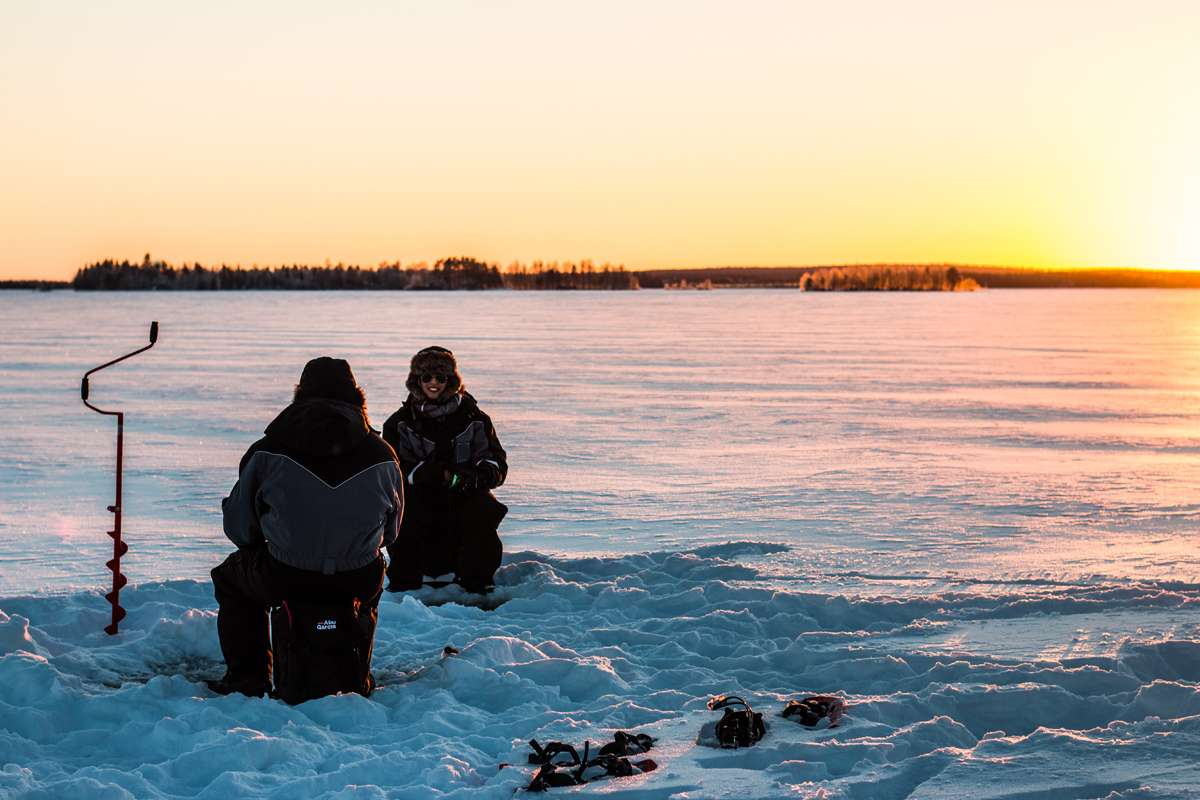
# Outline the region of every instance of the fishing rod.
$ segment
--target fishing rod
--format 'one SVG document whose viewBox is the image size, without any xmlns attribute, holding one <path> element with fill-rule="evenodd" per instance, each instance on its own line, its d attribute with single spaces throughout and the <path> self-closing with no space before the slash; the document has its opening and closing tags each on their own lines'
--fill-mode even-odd
<svg viewBox="0 0 1200 800">
<path fill-rule="evenodd" d="M 103 629 L 110 635 L 117 635 L 119 622 L 126 616 L 126 611 L 119 604 L 119 591 L 128 583 L 127 579 L 120 571 L 120 559 L 128 550 L 128 545 L 121 539 L 123 450 L 123 432 L 124 412 L 103 410 L 89 402 L 89 377 L 94 373 L 132 357 L 153 347 L 158 337 L 158 321 L 153 321 L 150 326 L 149 344 L 125 355 L 95 367 L 84 374 L 81 384 L 81 397 L 84 405 L 98 413 L 117 417 L 115 503 L 107 507 L 114 515 L 113 530 L 106 532 L 113 540 L 113 558 L 106 563 L 106 567 L 113 572 L 113 589 L 104 597 L 112 606 L 112 622 Z"/>
</svg>

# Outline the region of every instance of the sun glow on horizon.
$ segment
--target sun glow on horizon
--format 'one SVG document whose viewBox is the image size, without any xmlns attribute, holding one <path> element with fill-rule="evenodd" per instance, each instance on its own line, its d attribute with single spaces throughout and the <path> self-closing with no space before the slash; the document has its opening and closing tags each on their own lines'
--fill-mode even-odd
<svg viewBox="0 0 1200 800">
<path fill-rule="evenodd" d="M 1159 263 L 1175 265 L 1174 268 L 1192 271 L 1200 270 L 1200 163 L 1194 147 L 1189 153 L 1197 162 L 1187 178 L 1180 178 L 1176 198 L 1160 211 L 1156 221 L 1162 228 L 1163 254 Z"/>
</svg>

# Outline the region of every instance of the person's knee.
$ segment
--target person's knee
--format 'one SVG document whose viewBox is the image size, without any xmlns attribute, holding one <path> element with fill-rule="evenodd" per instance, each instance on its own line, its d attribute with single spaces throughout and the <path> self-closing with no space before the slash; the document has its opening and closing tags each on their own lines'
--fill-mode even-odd
<svg viewBox="0 0 1200 800">
<path fill-rule="evenodd" d="M 265 598 L 269 593 L 271 583 L 269 571 L 259 554 L 248 549 L 243 549 L 233 553 L 210 572 L 216 599 L 219 605 L 231 603 L 250 603 Z"/>
<path fill-rule="evenodd" d="M 384 561 L 380 559 L 371 564 L 368 569 L 366 578 L 358 595 L 364 606 L 368 608 L 372 608 L 378 605 L 383 593 L 386 575 Z"/>
<path fill-rule="evenodd" d="M 497 531 L 493 529 L 480 531 L 474 542 L 476 548 L 477 548 L 481 558 L 494 559 L 498 567 L 503 553 L 503 547 Z"/>
<path fill-rule="evenodd" d="M 477 530 L 463 537 L 458 553 L 456 568 L 456 574 L 491 575 L 498 568 L 502 559 L 502 544 L 495 530 Z"/>
<path fill-rule="evenodd" d="M 215 597 L 219 603 L 229 598 L 231 586 L 231 582 L 228 576 L 228 559 L 217 566 L 213 568 L 210 572 Z"/>
<path fill-rule="evenodd" d="M 425 559 L 421 558 L 421 551 L 414 548 L 397 548 L 389 551 L 390 559 L 387 568 L 387 574 L 393 577 L 399 575 L 421 574 Z"/>
</svg>

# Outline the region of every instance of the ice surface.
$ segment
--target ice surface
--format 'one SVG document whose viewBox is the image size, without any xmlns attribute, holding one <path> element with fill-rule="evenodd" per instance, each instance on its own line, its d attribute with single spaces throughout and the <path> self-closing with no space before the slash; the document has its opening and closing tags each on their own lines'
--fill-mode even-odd
<svg viewBox="0 0 1200 800">
<path fill-rule="evenodd" d="M 659 736 L 658 771 L 581 790 L 630 798 L 1179 798 L 1196 796 L 1200 742 L 1200 559 L 1194 545 L 1200 493 L 1200 294 L 1188 292 L 987 292 L 963 296 L 834 296 L 754 291 L 562 295 L 472 294 L 0 295 L 0 746 L 0 797 L 508 797 L 528 780 L 526 740 L 604 741 L 619 727 Z M 385 597 L 376 647 L 377 694 L 326 698 L 298 706 L 210 694 L 200 680 L 221 672 L 208 570 L 227 552 L 218 513 L 242 452 L 287 399 L 303 361 L 317 353 L 348 357 L 365 387 L 376 425 L 400 401 L 407 355 L 434 341 L 459 352 L 468 385 L 496 420 L 514 468 L 500 495 L 511 507 L 496 610 L 469 607 L 457 588 Z M 142 342 L 149 319 L 163 323 L 156 349 L 97 378 L 92 398 L 127 410 L 127 617 L 117 638 L 102 634 L 113 424 L 78 403 L 81 372 Z M 709 694 L 735 691 L 768 715 L 769 735 L 754 748 L 727 752 L 695 746 Z M 852 704 L 841 727 L 811 731 L 777 717 L 788 697 L 837 692 Z"/>
</svg>

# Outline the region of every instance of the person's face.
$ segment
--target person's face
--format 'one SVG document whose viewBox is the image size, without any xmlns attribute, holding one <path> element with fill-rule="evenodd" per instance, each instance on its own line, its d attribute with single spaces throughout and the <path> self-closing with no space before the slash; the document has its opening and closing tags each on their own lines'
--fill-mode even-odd
<svg viewBox="0 0 1200 800">
<path fill-rule="evenodd" d="M 447 387 L 450 376 L 441 372 L 431 371 L 419 375 L 420 384 L 423 392 L 428 399 L 435 400 L 439 398 Z"/>
</svg>

